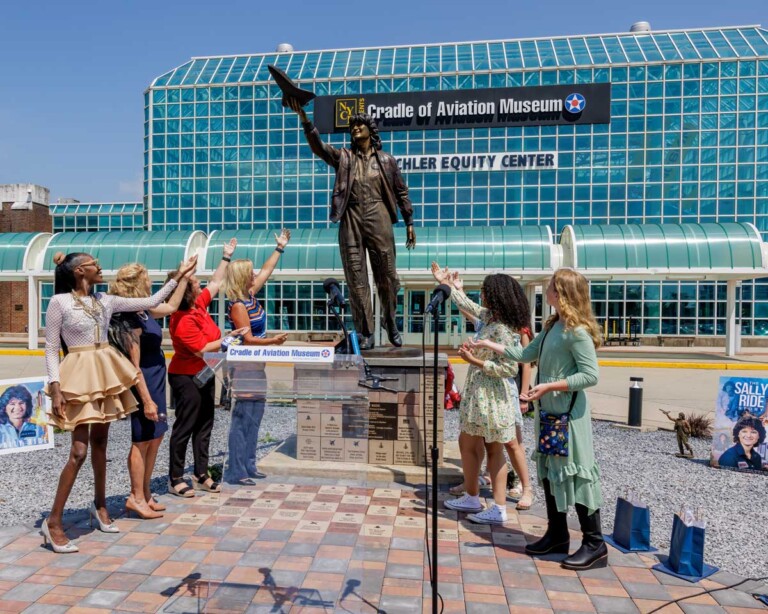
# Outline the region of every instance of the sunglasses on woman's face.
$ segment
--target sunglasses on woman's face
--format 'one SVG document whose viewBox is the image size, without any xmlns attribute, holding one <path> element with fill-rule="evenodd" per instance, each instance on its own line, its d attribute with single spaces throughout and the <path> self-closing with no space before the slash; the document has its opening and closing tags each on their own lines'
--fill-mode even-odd
<svg viewBox="0 0 768 614">
<path fill-rule="evenodd" d="M 88 266 L 94 266 L 98 268 L 99 266 L 99 260 L 97 259 L 93 259 L 93 260 L 82 263 L 79 266 L 83 267 Z"/>
</svg>

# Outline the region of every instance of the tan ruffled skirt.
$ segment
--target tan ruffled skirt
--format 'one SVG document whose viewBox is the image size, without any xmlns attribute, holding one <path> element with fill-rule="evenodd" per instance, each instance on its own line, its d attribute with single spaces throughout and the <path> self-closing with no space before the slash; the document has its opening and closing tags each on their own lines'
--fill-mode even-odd
<svg viewBox="0 0 768 614">
<path fill-rule="evenodd" d="M 130 388 L 138 382 L 140 372 L 130 361 L 107 343 L 69 348 L 69 352 L 60 365 L 60 387 L 65 403 L 63 419 L 49 413 L 50 422 L 63 430 L 72 431 L 77 426 L 83 424 L 102 424 L 125 418 L 129 414 L 137 409 L 137 401 Z M 50 394 L 46 386 L 46 393 Z"/>
</svg>

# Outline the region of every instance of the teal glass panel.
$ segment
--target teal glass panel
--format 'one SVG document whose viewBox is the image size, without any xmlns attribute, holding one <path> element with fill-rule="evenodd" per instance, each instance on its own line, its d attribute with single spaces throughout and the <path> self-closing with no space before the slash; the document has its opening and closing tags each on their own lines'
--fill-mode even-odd
<svg viewBox="0 0 768 614">
<path fill-rule="evenodd" d="M 363 52 L 359 50 L 350 52 L 345 74 L 340 76 L 352 77 L 360 76 L 362 70 Z M 336 67 L 334 64 L 334 74 Z"/>
<path fill-rule="evenodd" d="M 325 79 L 329 77 L 334 57 L 334 53 L 330 51 L 325 51 L 320 54 L 320 58 L 314 75 L 316 79 Z"/>
<path fill-rule="evenodd" d="M 622 46 L 627 57 L 633 62 L 645 62 L 646 59 L 641 49 L 635 36 L 623 36 L 618 39 Z"/>
<path fill-rule="evenodd" d="M 167 84 L 171 86 L 177 85 L 181 84 L 192 66 L 192 61 L 177 68 L 174 72 L 172 77 L 168 80 Z"/>
<path fill-rule="evenodd" d="M 486 71 L 490 69 L 488 54 L 488 46 L 484 43 L 480 43 L 472 45 L 472 50 L 474 69 L 476 71 Z"/>
<path fill-rule="evenodd" d="M 574 38 L 569 40 L 571 48 L 573 52 L 576 65 L 590 65 L 598 62 L 593 62 L 592 58 L 586 44 L 585 39 L 581 38 Z"/>
<path fill-rule="evenodd" d="M 279 65 L 279 58 L 281 54 L 277 55 L 268 55 L 264 56 L 257 72 L 254 79 L 256 81 L 267 81 L 271 78 L 269 74 L 268 67 L 270 65 Z"/>
<path fill-rule="evenodd" d="M 594 64 L 602 64 L 609 63 L 610 59 L 603 44 L 602 39 L 598 37 L 591 37 L 586 39 L 586 43 Z"/>
<path fill-rule="evenodd" d="M 425 59 L 426 52 L 424 47 L 414 47 L 409 50 L 405 48 L 398 50 L 396 56 L 396 69 L 398 73 L 404 72 L 417 73 L 415 74 L 426 72 Z M 400 68 L 403 62 L 407 62 L 405 71 L 400 69 Z M 407 70 L 409 66 L 411 70 Z"/>
<path fill-rule="evenodd" d="M 367 49 L 365 53 L 361 71 L 362 76 L 376 76 L 379 65 L 379 49 Z M 383 74 L 388 74 L 389 70 L 385 70 Z"/>
<path fill-rule="evenodd" d="M 196 82 L 194 83 L 198 83 L 205 84 L 210 83 L 211 78 L 215 72 L 221 60 L 220 58 L 212 58 L 207 60 L 205 66 L 201 72 Z"/>
<path fill-rule="evenodd" d="M 709 31 L 703 34 L 712 45 L 720 58 L 738 57 L 738 53 L 734 50 L 726 39 L 722 32 L 718 31 Z"/>
<path fill-rule="evenodd" d="M 557 39 L 553 41 L 554 50 L 556 55 L 556 61 L 558 66 L 574 66 L 577 62 L 575 61 L 567 40 L 563 39 Z"/>
<path fill-rule="evenodd" d="M 754 51 L 743 36 L 741 30 L 726 30 L 719 33 L 726 38 L 731 47 L 733 47 L 739 57 L 749 57 L 754 55 Z"/>
<path fill-rule="evenodd" d="M 535 41 L 521 41 L 520 44 L 522 52 L 524 67 L 527 68 L 540 66 L 539 59 L 536 47 Z"/>
<path fill-rule="evenodd" d="M 290 56 L 290 61 L 286 68 L 284 69 L 287 74 L 293 75 L 296 79 L 300 73 L 307 54 L 303 53 L 292 53 Z M 234 80 L 234 72 L 237 61 L 236 63 L 231 71 L 229 81 Z"/>
<path fill-rule="evenodd" d="M 552 42 L 548 40 L 540 40 L 536 42 L 542 68 L 543 67 L 549 67 L 558 66 L 557 60 Z"/>
<path fill-rule="evenodd" d="M 504 43 L 505 53 L 508 70 L 523 68 L 522 52 L 521 54 L 520 43 L 517 41 L 509 41 Z"/>
<path fill-rule="evenodd" d="M 440 60 L 440 48 L 435 46 L 426 48 L 426 55 L 424 63 L 424 72 L 431 73 L 436 73 L 441 71 Z M 413 61 L 413 54 L 412 56 L 412 63 Z"/>
<path fill-rule="evenodd" d="M 490 66 L 492 70 L 501 70 L 507 68 L 503 43 L 489 43 L 488 46 L 489 52 Z"/>
<path fill-rule="evenodd" d="M 677 48 L 683 59 L 698 59 L 701 57 L 696 48 L 691 41 L 686 35 L 686 33 L 676 32 L 669 35 Z M 714 53 L 712 55 L 714 58 Z"/>
<path fill-rule="evenodd" d="M 458 70 L 462 72 L 468 72 L 473 70 L 472 46 L 468 44 L 458 45 L 456 51 L 457 54 Z"/>
<path fill-rule="evenodd" d="M 760 33 L 757 29 L 744 29 L 740 31 L 756 54 L 763 57 L 768 55 L 768 42 Z"/>
<path fill-rule="evenodd" d="M 674 54 L 668 58 L 662 49 L 660 49 L 661 44 L 659 40 L 665 36 L 644 36 L 640 35 L 635 38 L 635 40 L 649 62 L 674 59 Z M 673 48 L 669 41 L 668 37 L 666 37 L 668 45 Z"/>
<path fill-rule="evenodd" d="M 689 33 L 689 37 L 701 57 L 706 59 L 719 57 L 718 56 L 716 51 L 703 32 L 693 31 Z"/>
<path fill-rule="evenodd" d="M 242 72 L 240 79 L 241 82 L 248 83 L 255 81 L 263 58 L 262 56 L 251 56 L 248 61 Z"/>
<path fill-rule="evenodd" d="M 248 61 L 248 57 L 237 57 L 231 68 L 227 77 L 227 82 L 237 82 L 239 81 Z"/>
<path fill-rule="evenodd" d="M 612 63 L 626 63 L 628 59 L 623 50 L 619 42 L 618 37 L 614 36 L 602 36 L 602 41 Z"/>
<path fill-rule="evenodd" d="M 445 72 L 452 73 L 457 71 L 456 47 L 452 45 L 446 45 L 441 47 L 441 57 L 440 72 Z"/>
</svg>

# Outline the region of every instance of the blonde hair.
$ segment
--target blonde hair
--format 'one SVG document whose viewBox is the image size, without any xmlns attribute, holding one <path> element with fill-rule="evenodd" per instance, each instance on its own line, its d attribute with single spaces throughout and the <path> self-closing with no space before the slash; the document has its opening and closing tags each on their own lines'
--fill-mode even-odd
<svg viewBox="0 0 768 614">
<path fill-rule="evenodd" d="M 547 321 L 545 326 L 548 331 L 562 316 L 564 323 L 565 330 L 572 330 L 580 326 L 584 328 L 591 338 L 596 349 L 600 347 L 602 341 L 601 332 L 592 312 L 589 286 L 585 277 L 572 269 L 563 268 L 556 270 L 552 278 L 552 282 L 557 293 L 559 316 L 556 312 Z"/>
<path fill-rule="evenodd" d="M 145 283 L 148 278 L 148 271 L 143 265 L 136 263 L 121 266 L 118 270 L 115 281 L 109 286 L 109 293 L 119 296 L 129 298 L 142 298 L 150 296 Z"/>
<path fill-rule="evenodd" d="M 230 262 L 227 266 L 225 276 L 226 297 L 231 301 L 244 301 L 249 299 L 250 295 L 249 291 L 253 272 L 253 262 L 247 259 L 240 259 Z"/>
</svg>

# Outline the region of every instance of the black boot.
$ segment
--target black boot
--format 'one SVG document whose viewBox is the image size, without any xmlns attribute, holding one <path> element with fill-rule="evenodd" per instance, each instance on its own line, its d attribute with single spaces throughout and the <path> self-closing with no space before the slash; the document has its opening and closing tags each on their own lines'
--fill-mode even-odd
<svg viewBox="0 0 768 614">
<path fill-rule="evenodd" d="M 526 554 L 533 555 L 556 554 L 568 554 L 570 543 L 570 537 L 567 525 L 567 514 L 557 510 L 555 498 L 550 492 L 550 484 L 548 480 L 544 480 L 542 485 L 544 489 L 548 523 L 547 529 L 544 536 L 537 541 L 524 547 Z"/>
<path fill-rule="evenodd" d="M 577 504 L 576 509 L 583 537 L 581 547 L 572 555 L 566 558 L 560 565 L 564 568 L 574 570 L 583 570 L 606 567 L 608 563 L 608 550 L 602 536 L 601 527 L 600 510 L 590 514 L 585 506 Z"/>
</svg>

